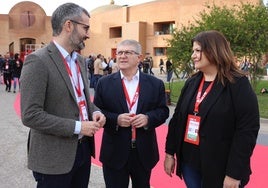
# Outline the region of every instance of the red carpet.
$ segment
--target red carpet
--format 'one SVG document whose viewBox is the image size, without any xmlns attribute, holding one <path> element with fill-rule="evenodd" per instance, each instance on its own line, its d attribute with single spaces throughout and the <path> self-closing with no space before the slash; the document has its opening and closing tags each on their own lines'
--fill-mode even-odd
<svg viewBox="0 0 268 188">
<path fill-rule="evenodd" d="M 171 178 L 164 173 L 163 163 L 165 155 L 164 149 L 166 136 L 167 132 L 167 126 L 164 125 L 157 128 L 157 134 L 160 156 L 160 160 L 157 165 L 153 170 L 151 178 L 151 186 L 154 188 L 186 188 L 183 182 L 175 175 Z M 251 162 L 252 169 L 252 173 L 250 181 L 246 188 L 263 188 L 267 187 L 268 183 L 267 169 L 268 167 L 268 146 L 257 145 L 254 151 Z M 101 164 L 98 159 L 99 159 L 99 153 L 101 141 L 102 134 L 102 130 L 95 134 L 96 148 L 96 158 L 91 161 L 96 165 L 101 166 Z M 20 116 L 20 96 L 21 95 L 17 94 L 14 104 L 14 108 L 17 114 Z"/>
</svg>

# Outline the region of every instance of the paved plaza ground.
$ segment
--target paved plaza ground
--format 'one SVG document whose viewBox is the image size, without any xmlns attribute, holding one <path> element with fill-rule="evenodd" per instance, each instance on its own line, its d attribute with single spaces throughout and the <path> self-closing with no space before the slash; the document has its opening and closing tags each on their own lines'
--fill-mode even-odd
<svg viewBox="0 0 268 188">
<path fill-rule="evenodd" d="M 19 93 L 9 93 L 5 91 L 5 86 L 2 84 L 0 84 L 0 149 L 0 187 L 7 188 L 32 188 L 36 186 L 35 182 L 32 176 L 31 171 L 27 169 L 26 152 L 27 142 L 28 128 L 22 125 L 20 117 L 17 113 L 14 108 L 14 102 Z M 105 188 L 102 173 L 101 167 L 94 165 L 92 165 L 91 175 L 89 187 L 96 188 Z M 264 145 L 268 146 L 268 120 L 264 119 L 261 119 L 261 128 L 259 134 L 258 140 L 258 144 Z M 165 80 L 165 75 L 159 75 L 158 69 L 153 70 L 158 78 Z M 172 115 L 174 110 L 174 106 L 172 105 L 168 107 L 170 107 L 170 115 Z M 169 119 L 165 122 L 168 123 Z"/>
</svg>

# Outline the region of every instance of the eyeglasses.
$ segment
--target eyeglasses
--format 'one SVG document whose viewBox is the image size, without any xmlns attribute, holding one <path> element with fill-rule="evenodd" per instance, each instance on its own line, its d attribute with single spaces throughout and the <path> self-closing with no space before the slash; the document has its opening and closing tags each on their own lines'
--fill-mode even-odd
<svg viewBox="0 0 268 188">
<path fill-rule="evenodd" d="M 125 54 L 123 55 L 130 56 L 135 54 L 138 55 L 140 54 L 132 50 L 127 50 L 125 51 L 119 51 L 115 54 L 121 56 L 121 55 Z"/>
<path fill-rule="evenodd" d="M 84 30 L 87 32 L 89 31 L 90 26 L 86 24 L 73 20 L 69 20 L 72 22 L 76 24 L 82 25 Z"/>
</svg>

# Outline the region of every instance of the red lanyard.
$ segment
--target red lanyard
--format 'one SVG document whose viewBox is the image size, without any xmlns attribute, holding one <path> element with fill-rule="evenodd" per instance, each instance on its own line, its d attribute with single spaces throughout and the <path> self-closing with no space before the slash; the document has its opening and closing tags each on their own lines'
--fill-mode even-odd
<svg viewBox="0 0 268 188">
<path fill-rule="evenodd" d="M 74 79 L 70 68 L 65 58 L 63 57 L 62 57 L 67 71 L 72 81 L 78 96 L 79 97 L 83 96 L 82 95 L 80 84 L 79 74 L 81 74 L 80 67 L 76 61 L 75 65 L 76 63 L 77 77 L 77 85 L 75 84 L 76 82 L 74 82 Z"/>
<path fill-rule="evenodd" d="M 138 85 L 134 96 L 132 102 L 130 100 L 129 95 L 128 93 L 124 82 L 122 78 L 122 83 L 124 92 L 127 102 L 129 106 L 129 113 L 136 102 L 139 95 L 139 89 L 140 89 L 139 85 Z"/>
<path fill-rule="evenodd" d="M 129 112 L 131 112 L 131 110 L 134 105 L 137 101 L 139 94 L 139 89 L 140 91 L 139 83 L 136 89 L 136 91 L 133 98 L 132 103 L 130 100 L 129 95 L 124 82 L 122 78 L 122 83 L 124 92 L 127 102 L 129 106 Z M 136 140 L 136 127 L 132 126 L 131 127 L 131 134 L 132 132 L 131 137 L 132 147 L 134 147 Z M 135 116 L 135 114 L 132 114 L 132 116 Z"/>
<path fill-rule="evenodd" d="M 205 82 L 204 77 L 203 77 L 199 86 L 197 96 L 196 95 L 196 100 L 194 110 L 194 114 L 198 114 L 199 110 L 199 106 L 203 100 L 211 90 L 211 89 L 213 85 L 214 81 L 210 83 L 206 90 L 205 91 L 201 97 L 201 94 L 204 83 Z"/>
</svg>

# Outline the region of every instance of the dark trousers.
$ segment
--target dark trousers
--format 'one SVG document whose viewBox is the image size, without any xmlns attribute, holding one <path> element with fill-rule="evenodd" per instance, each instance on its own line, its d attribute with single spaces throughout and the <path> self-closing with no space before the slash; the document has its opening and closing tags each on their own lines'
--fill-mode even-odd
<svg viewBox="0 0 268 188">
<path fill-rule="evenodd" d="M 173 74 L 173 73 L 172 69 L 171 71 L 167 71 L 167 82 L 170 82 Z"/>
<path fill-rule="evenodd" d="M 185 183 L 187 187 L 188 188 L 202 188 L 202 180 L 200 171 L 197 170 L 189 165 L 188 165 L 184 163 L 182 165 L 182 175 Z"/>
<path fill-rule="evenodd" d="M 95 74 L 94 74 L 92 78 L 93 85 L 94 91 L 96 89 L 98 81 L 102 76 L 103 75 Z"/>
<path fill-rule="evenodd" d="M 209 186 L 204 186 L 203 184 L 201 172 L 197 170 L 189 165 L 185 163 L 183 163 L 182 166 L 182 175 L 185 183 L 187 187 L 188 188 L 205 188 Z M 222 185 L 218 186 L 219 185 L 215 185 L 215 188 L 218 187 L 222 187 L 223 183 L 222 181 Z M 244 186 L 242 185 L 240 185 L 239 188 L 244 188 Z"/>
<path fill-rule="evenodd" d="M 154 75 L 153 70 L 152 72 L 152 68 L 150 68 L 149 71 L 150 74 L 153 75 Z"/>
<path fill-rule="evenodd" d="M 165 71 L 163 67 L 160 67 L 160 74 L 164 73 L 165 75 Z"/>
<path fill-rule="evenodd" d="M 11 87 L 12 76 L 11 73 L 4 73 L 3 78 L 4 78 L 4 82 L 6 86 L 6 91 L 10 91 Z"/>
<path fill-rule="evenodd" d="M 150 188 L 150 182 L 151 170 L 149 170 L 145 169 L 139 160 L 138 155 L 136 149 L 132 149 L 132 150 L 129 157 L 128 163 L 121 169 L 114 169 L 104 164 L 103 165 L 103 171 L 106 188 L 128 188 L 129 182 L 129 178 L 131 178 L 132 182 L 132 188 Z"/>
<path fill-rule="evenodd" d="M 78 144 L 77 152 L 74 165 L 72 169 L 69 173 L 65 174 L 54 175 L 44 174 L 36 172 L 32 172 L 34 177 L 37 182 L 37 188 L 86 188 L 88 187 L 90 172 L 91 165 L 91 161 L 89 145 L 88 141 L 84 141 L 84 142 Z"/>
</svg>

